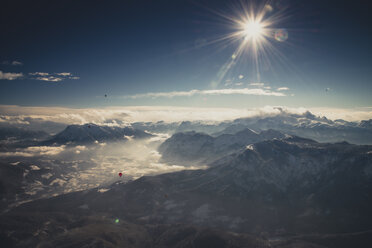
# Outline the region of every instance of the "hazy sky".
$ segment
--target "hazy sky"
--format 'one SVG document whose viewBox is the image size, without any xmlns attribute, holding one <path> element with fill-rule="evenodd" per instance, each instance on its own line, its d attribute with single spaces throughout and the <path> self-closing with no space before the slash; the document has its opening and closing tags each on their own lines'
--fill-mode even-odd
<svg viewBox="0 0 372 248">
<path fill-rule="evenodd" d="M 270 6 L 264 18 L 278 17 L 271 26 L 274 30 L 285 29 L 288 33 L 288 39 L 279 41 L 269 36 L 267 40 L 275 50 L 268 50 L 265 57 L 259 55 L 259 79 L 257 75 L 255 64 L 249 51 L 234 59 L 235 50 L 244 42 L 244 36 L 234 42 L 214 41 L 236 31 L 236 26 L 227 18 L 239 19 L 239 13 L 244 13 L 243 6 L 250 7 L 253 1 L 211 0 L 185 0 L 67 1 L 2 1 L 0 12 L 1 37 L 0 42 L 0 104 L 9 105 L 78 107 L 133 106 L 238 107 L 260 107 L 268 105 L 279 105 L 291 107 L 332 107 L 343 108 L 372 106 L 372 32 L 370 28 L 372 21 L 367 1 L 325 1 L 317 0 L 267 1 Z M 263 6 L 263 1 L 256 1 L 254 7 Z"/>
</svg>

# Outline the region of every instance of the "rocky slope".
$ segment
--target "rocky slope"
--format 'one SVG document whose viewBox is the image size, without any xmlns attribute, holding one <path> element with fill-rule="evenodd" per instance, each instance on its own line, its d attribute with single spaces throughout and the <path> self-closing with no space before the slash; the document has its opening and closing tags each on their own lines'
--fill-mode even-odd
<svg viewBox="0 0 372 248">
<path fill-rule="evenodd" d="M 179 164 L 208 164 L 222 157 L 237 151 L 238 150 L 244 148 L 248 145 L 262 141 L 277 138 L 277 139 L 284 138 L 286 135 L 274 130 L 268 130 L 257 133 L 249 129 L 244 129 L 234 134 L 223 134 L 216 137 L 211 136 L 204 133 L 189 132 L 183 133 L 177 133 L 165 141 L 158 149 L 162 156 L 162 160 L 168 163 Z"/>
</svg>

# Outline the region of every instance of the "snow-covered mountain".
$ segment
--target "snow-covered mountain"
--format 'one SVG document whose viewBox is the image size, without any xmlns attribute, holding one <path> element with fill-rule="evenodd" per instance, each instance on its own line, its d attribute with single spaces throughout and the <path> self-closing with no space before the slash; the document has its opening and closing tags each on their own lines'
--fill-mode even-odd
<svg viewBox="0 0 372 248">
<path fill-rule="evenodd" d="M 308 111 L 302 114 L 293 114 L 282 111 L 282 113 L 277 115 L 260 118 L 243 118 L 234 120 L 231 125 L 224 130 L 215 134 L 216 135 L 227 132 L 227 133 L 236 132 L 247 127 L 257 131 L 261 130 L 274 129 L 286 133 L 316 140 L 320 142 L 337 142 L 346 141 L 357 144 L 372 144 L 372 130 L 368 126 L 369 121 L 361 121 L 360 123 L 354 122 L 349 122 L 342 120 L 337 120 L 333 121 L 328 119 L 325 117 L 319 117 L 314 115 Z"/>
<path fill-rule="evenodd" d="M 131 127 L 125 127 L 123 128 L 119 127 L 101 126 L 93 124 L 86 124 L 84 125 L 71 125 L 61 132 L 57 134 L 50 139 L 43 142 L 42 145 L 65 144 L 87 144 L 96 142 L 119 141 L 124 141 L 130 139 L 138 139 L 145 138 L 153 136 L 145 131 L 135 129 Z"/>
<path fill-rule="evenodd" d="M 217 124 L 221 132 L 213 135 L 195 132 L 176 133 L 158 148 L 164 159 L 173 163 L 184 162 L 189 164 L 206 163 L 209 169 L 184 171 L 152 176 L 145 176 L 133 181 L 61 195 L 52 198 L 37 200 L 9 209 L 4 200 L 19 198 L 28 179 L 34 179 L 40 182 L 55 180 L 56 175 L 44 178 L 52 166 L 62 172 L 76 164 L 72 161 L 49 160 L 27 157 L 23 159 L 8 157 L 9 163 L 1 163 L 0 192 L 3 200 L 0 209 L 9 211 L 0 214 L 0 244 L 6 247 L 74 247 L 87 244 L 92 247 L 178 247 L 243 247 L 248 243 L 255 247 L 274 247 L 335 248 L 364 247 L 371 242 L 372 218 L 372 146 L 351 144 L 347 142 L 319 143 L 307 137 L 319 135 L 325 139 L 334 139 L 344 132 L 348 138 L 356 139 L 364 132 L 365 140 L 369 140 L 369 122 L 352 123 L 339 120 L 333 121 L 308 114 L 275 116 L 258 119 L 240 119 L 230 123 Z M 87 124 L 82 126 L 73 125 L 46 141 L 43 145 L 64 144 L 88 144 L 96 141 L 101 142 L 141 138 L 150 136 L 146 131 L 133 128 L 118 128 Z M 269 128 L 273 126 L 289 131 L 290 135 Z M 294 135 L 295 131 L 308 134 L 305 138 Z M 193 123 L 186 123 L 183 128 L 192 128 Z M 166 128 L 165 123 L 158 123 L 158 127 Z M 62 163 L 56 168 L 53 163 Z M 74 146 L 64 148 L 76 150 Z M 125 170 L 125 163 L 119 165 Z M 88 146 L 86 153 L 92 152 Z M 160 166 L 156 162 L 151 166 Z"/>
<path fill-rule="evenodd" d="M 368 119 L 370 120 L 362 120 L 359 125 L 359 126 L 363 128 L 372 129 L 372 119 Z"/>
<path fill-rule="evenodd" d="M 215 160 L 245 147 L 250 144 L 265 140 L 285 138 L 285 135 L 275 130 L 266 130 L 258 133 L 246 128 L 234 134 L 224 134 L 214 137 L 204 133 L 191 132 L 177 133 L 165 141 L 158 149 L 162 156 L 163 161 L 168 163 L 183 164 L 187 163 L 190 164 L 198 163 L 203 164 L 209 163 Z"/>
<path fill-rule="evenodd" d="M 137 129 L 146 130 L 153 132 L 165 132 L 172 133 L 193 131 L 198 132 L 202 132 L 216 137 L 222 134 L 234 134 L 247 128 L 251 129 L 257 132 L 265 130 L 272 129 L 285 133 L 313 139 L 319 142 L 338 142 L 345 141 L 357 144 L 372 144 L 372 135 L 371 120 L 367 120 L 359 122 L 352 122 L 339 119 L 335 120 L 331 120 L 325 117 L 317 116 L 308 111 L 301 114 L 292 113 L 278 107 L 279 113 L 271 115 L 266 115 L 241 118 L 231 121 L 227 121 L 211 123 L 207 123 L 202 121 L 187 121 L 176 123 L 167 123 L 163 122 L 153 123 L 141 123 L 139 122 L 131 124 Z"/>
</svg>

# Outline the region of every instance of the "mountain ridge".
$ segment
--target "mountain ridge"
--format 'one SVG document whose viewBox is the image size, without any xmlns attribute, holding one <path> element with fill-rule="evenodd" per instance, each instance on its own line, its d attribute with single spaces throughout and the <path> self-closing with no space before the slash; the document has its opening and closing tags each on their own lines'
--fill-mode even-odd
<svg viewBox="0 0 372 248">
<path fill-rule="evenodd" d="M 288 232 L 310 233 L 315 231 L 320 233 L 339 232 L 353 232 L 372 229 L 370 222 L 372 216 L 369 210 L 372 205 L 372 197 L 370 193 L 372 188 L 371 178 L 372 162 L 371 146 L 360 146 L 348 144 L 325 144 L 314 142 L 296 142 L 290 139 L 264 141 L 254 144 L 252 149 L 247 149 L 218 160 L 209 169 L 169 173 L 156 176 L 146 176 L 125 184 L 113 184 L 107 192 L 99 193 L 94 190 L 66 195 L 46 200 L 29 203 L 19 207 L 17 211 L 31 211 L 34 207 L 39 211 L 75 209 L 85 204 L 89 207 L 89 213 L 106 212 L 137 223 L 172 223 L 179 222 L 211 227 L 224 228 L 231 231 L 238 230 L 255 233 L 263 231 L 275 233 L 282 229 Z M 343 156 L 338 156 L 342 152 Z"/>
<path fill-rule="evenodd" d="M 53 136 L 52 138 L 42 142 L 42 145 L 46 145 L 77 144 L 82 144 L 99 142 L 116 141 L 126 141 L 130 139 L 138 139 L 147 138 L 152 136 L 151 134 L 144 131 L 135 129 L 131 127 L 119 127 L 101 126 L 93 124 L 85 124 L 83 125 L 71 125 L 67 126 L 64 130 Z"/>
<path fill-rule="evenodd" d="M 284 138 L 286 135 L 274 130 L 264 130 L 259 133 L 247 128 L 234 134 L 221 134 L 220 136 L 214 137 L 204 133 L 199 133 L 194 131 L 182 133 L 176 133 L 159 146 L 158 150 L 162 155 L 162 161 L 169 163 L 188 163 L 207 164 L 219 158 L 227 155 L 250 144 L 265 140 L 277 138 Z"/>
</svg>

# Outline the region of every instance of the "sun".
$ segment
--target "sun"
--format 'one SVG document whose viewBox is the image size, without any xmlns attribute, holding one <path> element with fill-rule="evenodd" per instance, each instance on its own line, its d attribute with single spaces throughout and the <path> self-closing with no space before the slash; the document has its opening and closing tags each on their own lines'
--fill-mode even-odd
<svg viewBox="0 0 372 248">
<path fill-rule="evenodd" d="M 236 30 L 231 36 L 236 38 L 241 41 L 241 46 L 238 50 L 242 50 L 243 47 L 245 51 L 249 51 L 253 54 L 256 54 L 266 46 L 271 35 L 272 30 L 273 20 L 269 18 L 267 18 L 265 10 L 258 11 L 254 11 L 253 10 L 245 12 L 232 19 L 235 24 Z"/>
<path fill-rule="evenodd" d="M 288 18 L 285 11 L 277 11 L 271 4 L 271 0 L 262 0 L 260 4 L 255 5 L 247 0 L 239 0 L 240 2 L 236 5 L 232 5 L 233 14 L 216 12 L 226 23 L 230 27 L 231 32 L 221 36 L 209 43 L 220 42 L 225 46 L 233 43 L 236 47 L 231 56 L 218 72 L 217 75 L 216 85 L 220 84 L 227 75 L 237 66 L 241 67 L 247 65 L 246 72 L 252 75 L 256 74 L 257 83 L 261 81 L 261 76 L 260 67 L 269 68 L 271 65 L 271 60 L 276 59 L 281 62 L 285 59 L 280 51 L 274 46 L 273 41 L 284 42 L 288 39 L 288 33 L 285 28 L 277 28 L 279 24 Z"/>
<path fill-rule="evenodd" d="M 243 35 L 245 40 L 250 40 L 248 39 L 257 40 L 262 39 L 264 34 L 264 28 L 263 24 L 258 21 L 249 21 L 244 24 Z"/>
</svg>

